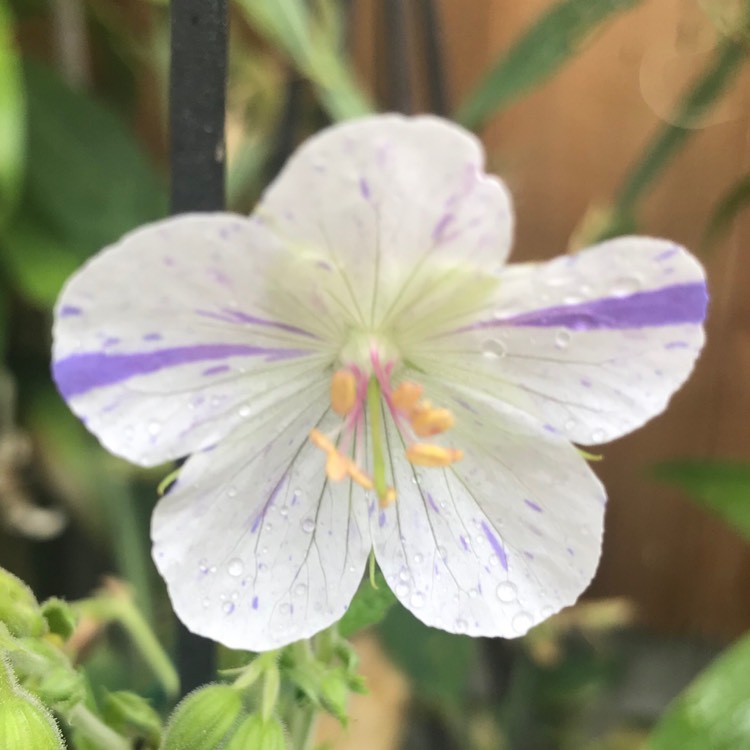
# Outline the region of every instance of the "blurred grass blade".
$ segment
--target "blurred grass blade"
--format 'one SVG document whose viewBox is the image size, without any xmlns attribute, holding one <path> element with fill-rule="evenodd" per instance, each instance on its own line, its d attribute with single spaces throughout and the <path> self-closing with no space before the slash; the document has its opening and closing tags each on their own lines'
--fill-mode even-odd
<svg viewBox="0 0 750 750">
<path fill-rule="evenodd" d="M 455 119 L 466 127 L 476 130 L 482 126 L 488 118 L 505 107 L 514 100 L 551 76 L 578 52 L 583 41 L 601 24 L 616 13 L 636 6 L 642 0 L 564 0 L 555 5 L 538 19 L 514 44 L 508 52 L 496 63 L 468 96 L 456 113 Z"/>
<path fill-rule="evenodd" d="M 653 475 L 658 479 L 683 489 L 691 498 L 720 517 L 750 541 L 750 464 L 740 463 L 684 460 L 666 462 L 656 465 L 653 469 Z"/>
<path fill-rule="evenodd" d="M 740 68 L 746 53 L 745 45 L 730 39 L 723 39 L 717 47 L 711 63 L 685 95 L 679 104 L 671 121 L 680 125 L 665 123 L 647 146 L 639 160 L 631 170 L 617 196 L 615 213 L 628 216 L 634 212 L 637 201 L 651 185 L 678 150 L 691 135 L 703 116 L 719 98 Z"/>
<path fill-rule="evenodd" d="M 21 67 L 17 48 L 15 43 L 13 17 L 7 0 L 0 0 L 0 225 L 12 211 L 19 196 L 25 155 L 25 101 Z"/>
<path fill-rule="evenodd" d="M 644 750 L 740 750 L 750 747 L 750 641 L 750 635 L 745 635 L 739 642 L 726 651 L 691 684 L 666 712 L 649 739 Z"/>
<path fill-rule="evenodd" d="M 251 25 L 285 53 L 300 72 L 313 83 L 322 105 L 334 120 L 342 120 L 367 114 L 373 110 L 373 105 L 354 79 L 351 66 L 341 55 L 338 25 L 330 20 L 330 10 L 320 18 L 315 18 L 303 0 L 237 0 L 236 4 L 239 10 L 244 13 Z"/>
<path fill-rule="evenodd" d="M 717 243 L 721 241 L 728 232 L 735 217 L 750 204 L 750 174 L 746 174 L 733 184 L 725 194 L 718 201 L 709 220 L 702 242 L 703 249 L 707 251 L 713 248 Z"/>
</svg>

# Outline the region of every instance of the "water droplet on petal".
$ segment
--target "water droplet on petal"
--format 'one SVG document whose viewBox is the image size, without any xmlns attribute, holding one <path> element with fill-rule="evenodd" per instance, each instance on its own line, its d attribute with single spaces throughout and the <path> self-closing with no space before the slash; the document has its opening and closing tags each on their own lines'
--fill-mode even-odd
<svg viewBox="0 0 750 750">
<path fill-rule="evenodd" d="M 566 432 L 570 432 L 574 430 L 575 429 L 577 424 L 575 420 L 571 418 L 564 423 L 564 429 Z"/>
<path fill-rule="evenodd" d="M 284 505 L 280 507 L 279 512 L 282 517 L 285 518 L 288 516 L 288 511 L 289 513 L 288 507 Z"/>
<path fill-rule="evenodd" d="M 282 615 L 287 615 L 291 614 L 292 610 L 292 605 L 288 603 L 284 603 L 280 605 L 279 610 Z"/>
<path fill-rule="evenodd" d="M 303 583 L 299 583 L 294 589 L 294 596 L 299 597 L 304 596 L 307 591 L 307 585 Z"/>
<path fill-rule="evenodd" d="M 602 428 L 597 428 L 592 432 L 591 436 L 591 440 L 595 443 L 600 443 L 606 441 L 606 433 Z"/>
<path fill-rule="evenodd" d="M 472 588 L 469 592 L 469 597 L 473 599 L 477 597 L 479 593 L 477 589 L 476 588 Z"/>
<path fill-rule="evenodd" d="M 202 606 L 205 610 L 206 609 L 210 606 L 210 601 L 209 597 L 204 597 L 202 600 Z"/>
<path fill-rule="evenodd" d="M 555 346 L 559 349 L 565 349 L 569 346 L 571 339 L 571 335 L 569 331 L 565 330 L 561 330 L 556 334 L 555 339 Z"/>
<path fill-rule="evenodd" d="M 400 598 L 405 598 L 409 591 L 410 590 L 408 584 L 401 582 L 396 587 L 395 591 L 396 595 Z"/>
<path fill-rule="evenodd" d="M 534 622 L 534 619 L 531 614 L 525 611 L 520 611 L 512 618 L 512 626 L 515 632 L 521 635 L 528 631 L 532 626 Z"/>
<path fill-rule="evenodd" d="M 206 558 L 201 558 L 198 563 L 199 571 L 202 573 L 207 573 L 209 569 L 208 566 L 208 562 Z"/>
<path fill-rule="evenodd" d="M 251 412 L 250 406 L 245 404 L 239 408 L 238 413 L 240 417 L 244 419 L 250 416 Z"/>
<path fill-rule="evenodd" d="M 228 568 L 227 569 L 230 576 L 237 577 L 242 574 L 244 569 L 244 565 L 241 559 L 237 558 L 233 558 L 228 564 Z"/>
<path fill-rule="evenodd" d="M 416 591 L 411 597 L 410 602 L 411 607 L 416 609 L 420 608 L 424 605 L 425 599 L 424 595 Z"/>
<path fill-rule="evenodd" d="M 304 532 L 308 533 L 312 533 L 315 527 L 315 523 L 313 519 L 309 518 L 305 518 L 302 522 L 302 528 Z"/>
<path fill-rule="evenodd" d="M 483 342 L 481 346 L 482 355 L 489 359 L 501 359 L 506 355 L 507 349 L 504 343 L 496 338 L 494 339 L 489 339 Z"/>
<path fill-rule="evenodd" d="M 223 611 L 227 616 L 233 613 L 235 609 L 235 604 L 231 601 L 226 601 L 222 606 Z"/>
<path fill-rule="evenodd" d="M 551 617 L 554 613 L 555 611 L 553 607 L 549 605 L 545 605 L 541 610 L 541 613 L 542 617 L 547 618 Z"/>
<path fill-rule="evenodd" d="M 518 591 L 516 585 L 508 581 L 506 581 L 499 584 L 496 590 L 496 594 L 499 600 L 504 603 L 512 603 L 517 599 Z"/>
<path fill-rule="evenodd" d="M 438 554 L 442 559 L 446 559 L 447 557 L 447 551 L 445 547 L 439 546 L 437 549 Z"/>
<path fill-rule="evenodd" d="M 237 488 L 234 486 L 230 485 L 227 489 L 226 494 L 231 498 L 236 496 L 237 494 Z"/>
<path fill-rule="evenodd" d="M 641 289 L 643 281 L 637 274 L 620 278 L 616 280 L 612 288 L 612 293 L 614 296 L 621 297 L 633 294 Z"/>
<path fill-rule="evenodd" d="M 399 574 L 399 579 L 404 582 L 409 581 L 410 577 L 411 577 L 408 568 L 404 566 L 400 569 Z"/>
<path fill-rule="evenodd" d="M 455 622 L 455 631 L 458 633 L 466 633 L 468 629 L 468 623 L 465 619 L 459 618 Z"/>
<path fill-rule="evenodd" d="M 423 561 L 423 555 L 419 553 L 416 553 L 413 558 L 415 564 L 421 564 Z"/>
</svg>

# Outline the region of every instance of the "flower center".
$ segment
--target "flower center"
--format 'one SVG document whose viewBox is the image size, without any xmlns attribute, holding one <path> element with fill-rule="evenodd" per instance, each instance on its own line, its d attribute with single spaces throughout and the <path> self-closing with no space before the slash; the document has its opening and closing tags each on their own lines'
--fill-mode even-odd
<svg viewBox="0 0 750 750">
<path fill-rule="evenodd" d="M 343 418 L 340 427 L 331 434 L 325 434 L 316 429 L 311 430 L 310 441 L 326 454 L 326 474 L 331 481 L 340 481 L 348 477 L 366 489 L 375 491 L 383 508 L 396 500 L 396 491 L 388 480 L 388 469 L 385 454 L 384 413 L 389 413 L 406 446 L 406 457 L 413 465 L 434 468 L 447 466 L 463 458 L 463 451 L 422 441 L 440 434 L 451 428 L 454 423 L 453 414 L 447 409 L 435 407 L 427 399 L 422 399 L 423 387 L 412 381 L 404 381 L 393 387 L 392 378 L 395 361 L 382 363 L 378 349 L 373 346 L 369 352 L 370 362 L 367 371 L 354 363 L 336 371 L 331 379 L 331 408 Z M 368 474 L 362 467 L 363 462 L 362 449 L 365 444 L 365 435 L 368 427 L 372 454 L 372 475 Z"/>
</svg>

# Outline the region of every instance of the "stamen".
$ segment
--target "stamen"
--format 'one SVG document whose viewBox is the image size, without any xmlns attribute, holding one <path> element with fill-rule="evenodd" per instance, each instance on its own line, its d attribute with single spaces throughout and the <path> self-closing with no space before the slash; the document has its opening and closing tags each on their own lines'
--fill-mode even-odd
<svg viewBox="0 0 750 750">
<path fill-rule="evenodd" d="M 356 404 L 357 396 L 357 385 L 355 376 L 349 369 L 342 369 L 335 372 L 332 378 L 331 385 L 331 404 L 334 411 L 341 416 L 345 416 L 350 413 Z"/>
<path fill-rule="evenodd" d="M 327 453 L 326 466 L 326 474 L 331 481 L 341 481 L 348 474 L 349 462 L 347 458 L 337 451 Z"/>
<path fill-rule="evenodd" d="M 397 497 L 397 493 L 395 488 L 389 486 L 386 491 L 385 496 L 379 499 L 379 506 L 383 509 L 391 505 L 395 501 Z"/>
<path fill-rule="evenodd" d="M 395 408 L 409 415 L 417 404 L 424 388 L 419 384 L 409 381 L 404 381 L 391 392 L 391 402 Z"/>
<path fill-rule="evenodd" d="M 408 447 L 407 452 L 407 458 L 412 464 L 432 468 L 445 467 L 463 458 L 463 451 L 459 449 L 446 448 L 441 446 L 431 444 L 419 443 L 415 443 Z"/>
<path fill-rule="evenodd" d="M 451 428 L 455 422 L 453 415 L 448 409 L 440 408 L 436 409 L 431 407 L 428 402 L 423 402 L 422 404 L 418 404 L 412 412 L 411 423 L 412 428 L 415 434 L 420 437 L 430 437 L 441 433 Z"/>
<path fill-rule="evenodd" d="M 312 429 L 309 434 L 309 437 L 314 446 L 328 454 L 336 451 L 336 448 L 329 438 L 327 437 L 317 429 Z"/>
</svg>

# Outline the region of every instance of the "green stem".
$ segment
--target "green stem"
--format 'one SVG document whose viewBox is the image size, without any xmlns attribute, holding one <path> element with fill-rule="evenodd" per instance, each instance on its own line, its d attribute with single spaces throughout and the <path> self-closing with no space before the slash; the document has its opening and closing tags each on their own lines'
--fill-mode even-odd
<svg viewBox="0 0 750 750">
<path fill-rule="evenodd" d="M 317 717 L 317 711 L 314 705 L 309 703 L 303 707 L 298 706 L 292 713 L 290 717 L 289 724 L 290 744 L 291 750 L 311 750 L 314 736 L 315 721 Z"/>
<path fill-rule="evenodd" d="M 66 716 L 66 722 L 97 748 L 104 750 L 131 750 L 131 743 L 115 732 L 106 725 L 81 702 L 73 708 Z"/>
</svg>

